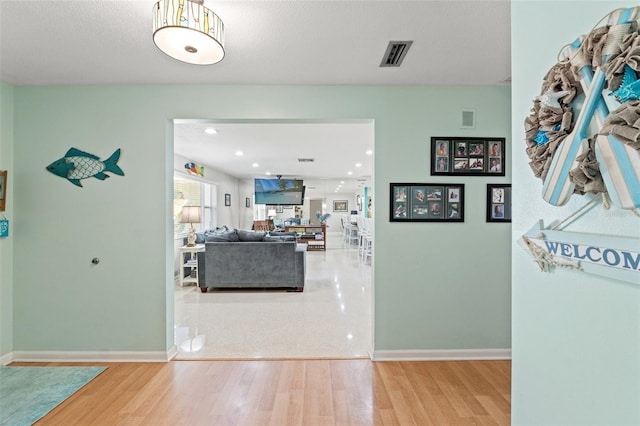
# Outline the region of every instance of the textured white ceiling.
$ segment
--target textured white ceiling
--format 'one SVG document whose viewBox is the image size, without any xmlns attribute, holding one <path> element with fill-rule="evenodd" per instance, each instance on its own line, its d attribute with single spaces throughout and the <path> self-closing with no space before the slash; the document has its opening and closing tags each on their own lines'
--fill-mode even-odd
<svg viewBox="0 0 640 426">
<path fill-rule="evenodd" d="M 508 0 L 317 1 L 311 0 L 271 1 L 205 1 L 205 5 L 218 14 L 225 24 L 226 56 L 222 62 L 209 66 L 188 65 L 167 57 L 153 44 L 151 13 L 154 0 L 0 0 L 0 80 L 16 85 L 201 84 L 412 85 L 503 85 L 510 74 L 510 4 Z M 221 133 L 212 138 L 202 132 L 198 124 L 176 125 L 176 151 L 192 160 L 209 164 L 241 177 L 257 175 L 265 171 L 305 178 L 313 188 L 308 194 L 318 196 L 334 191 L 339 181 L 345 180 L 344 191 L 354 191 L 372 172 L 372 158 L 363 157 L 364 150 L 373 142 L 373 125 L 340 123 L 310 123 L 291 126 L 262 123 L 219 123 Z M 414 40 L 401 68 L 379 68 L 382 57 L 390 40 Z M 314 165 L 297 165 L 297 157 L 315 157 Z M 242 145 L 246 156 L 239 160 L 230 152 Z M 255 161 L 262 165 L 258 174 L 251 164 Z M 363 162 L 363 168 L 355 168 L 355 162 Z"/>
<path fill-rule="evenodd" d="M 367 155 L 366 151 L 374 149 L 374 122 L 342 122 L 338 123 L 264 120 L 223 122 L 205 122 L 184 121 L 174 124 L 174 152 L 198 163 L 210 165 L 231 175 L 241 178 L 268 177 L 265 172 L 270 172 L 273 179 L 280 175 L 284 178 L 303 178 L 307 187 L 306 196 L 312 198 L 325 198 L 329 193 L 342 192 L 354 193 L 364 186 L 372 186 L 373 155 Z M 209 127 L 219 130 L 217 134 L 209 135 L 204 130 Z M 299 158 L 315 159 L 313 163 L 300 163 Z M 235 155 L 240 150 L 243 156 Z"/>
<path fill-rule="evenodd" d="M 154 0 L 83 0 L 61 1 L 39 0 L 0 1 L 0 79 L 16 85 L 208 83 L 213 84 L 313 84 L 402 85 L 425 84 L 448 85 L 503 84 L 510 72 L 510 4 L 508 0 L 352 1 L 219 1 L 205 0 L 205 4 L 221 17 L 225 25 L 226 55 L 221 63 L 210 66 L 196 66 L 182 63 L 165 56 L 153 44 L 151 13 Z M 414 40 L 401 68 L 378 68 L 389 40 Z"/>
</svg>

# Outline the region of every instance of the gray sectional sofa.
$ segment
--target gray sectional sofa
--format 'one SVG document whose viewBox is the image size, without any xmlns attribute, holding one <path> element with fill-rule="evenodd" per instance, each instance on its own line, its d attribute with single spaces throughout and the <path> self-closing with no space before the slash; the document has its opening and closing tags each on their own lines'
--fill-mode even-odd
<svg viewBox="0 0 640 426">
<path fill-rule="evenodd" d="M 200 289 L 204 294 L 210 288 L 222 289 L 259 288 L 283 288 L 303 291 L 305 282 L 306 244 L 299 244 L 295 241 L 286 241 L 290 238 L 275 238 L 267 234 L 234 230 L 236 235 L 241 234 L 239 238 L 227 235 L 220 238 L 208 238 L 205 244 L 205 251 L 198 254 L 198 280 Z"/>
</svg>

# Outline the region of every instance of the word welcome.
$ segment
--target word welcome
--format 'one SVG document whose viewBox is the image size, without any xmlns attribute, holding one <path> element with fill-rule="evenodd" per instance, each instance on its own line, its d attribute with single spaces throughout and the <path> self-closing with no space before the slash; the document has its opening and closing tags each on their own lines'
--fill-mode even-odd
<svg viewBox="0 0 640 426">
<path fill-rule="evenodd" d="M 546 250 L 548 253 L 566 258 L 579 260 L 606 266 L 629 270 L 640 271 L 640 253 L 632 252 L 616 249 L 582 245 L 543 240 L 532 240 L 539 246 Z"/>
</svg>

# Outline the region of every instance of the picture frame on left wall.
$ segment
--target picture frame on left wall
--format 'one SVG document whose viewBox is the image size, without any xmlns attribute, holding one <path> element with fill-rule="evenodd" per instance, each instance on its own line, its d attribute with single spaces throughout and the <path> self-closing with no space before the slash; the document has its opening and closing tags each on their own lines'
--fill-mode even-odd
<svg viewBox="0 0 640 426">
<path fill-rule="evenodd" d="M 251 200 L 248 196 L 247 198 L 246 196 L 245 203 L 246 208 L 251 208 Z"/>
<path fill-rule="evenodd" d="M 7 178 L 8 173 L 5 169 L 5 171 L 0 171 L 0 211 L 5 211 L 6 205 Z"/>
<path fill-rule="evenodd" d="M 231 194 L 225 193 L 225 206 L 231 206 Z"/>
</svg>

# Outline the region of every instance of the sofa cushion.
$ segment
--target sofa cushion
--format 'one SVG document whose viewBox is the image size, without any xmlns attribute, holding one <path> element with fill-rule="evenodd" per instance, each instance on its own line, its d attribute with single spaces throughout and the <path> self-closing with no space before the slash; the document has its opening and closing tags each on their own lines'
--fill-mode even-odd
<svg viewBox="0 0 640 426">
<path fill-rule="evenodd" d="M 263 241 L 263 239 L 266 234 L 265 232 L 259 232 L 243 230 L 236 230 L 238 237 L 239 241 L 242 242 L 258 242 Z"/>
<path fill-rule="evenodd" d="M 235 229 L 231 231 L 209 234 L 208 234 L 206 238 L 206 242 L 239 242 L 238 234 Z"/>
</svg>

